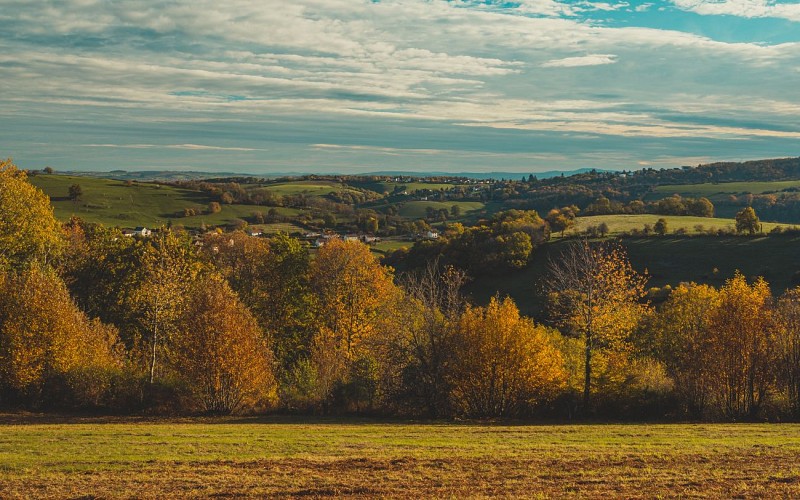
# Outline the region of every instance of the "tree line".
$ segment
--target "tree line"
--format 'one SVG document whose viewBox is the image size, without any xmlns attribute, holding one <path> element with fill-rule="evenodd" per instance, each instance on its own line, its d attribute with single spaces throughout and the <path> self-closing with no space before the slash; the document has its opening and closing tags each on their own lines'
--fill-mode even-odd
<svg viewBox="0 0 800 500">
<path fill-rule="evenodd" d="M 541 323 L 522 316 L 511 298 L 496 297 L 484 306 L 469 303 L 460 290 L 468 279 L 464 271 L 434 260 L 416 272 L 397 275 L 358 242 L 331 241 L 312 256 L 304 244 L 283 234 L 269 240 L 238 233 L 207 232 L 199 241 L 165 227 L 150 238 L 126 238 L 118 230 L 73 220 L 61 225 L 55 220 L 47 197 L 27 182 L 24 174 L 7 161 L 0 166 L 0 405 L 7 408 L 60 409 L 95 409 L 118 412 L 254 412 L 275 410 L 324 413 L 351 412 L 438 417 L 658 417 L 724 419 L 797 418 L 800 412 L 800 293 L 794 289 L 775 299 L 763 279 L 750 284 L 739 274 L 719 289 L 690 283 L 678 286 L 657 310 L 644 300 L 645 277 L 631 268 L 622 248 L 576 241 L 564 255 L 552 262 L 542 292 L 548 295 L 548 317 Z M 521 213 L 491 223 L 497 237 L 539 227 L 541 222 Z"/>
</svg>

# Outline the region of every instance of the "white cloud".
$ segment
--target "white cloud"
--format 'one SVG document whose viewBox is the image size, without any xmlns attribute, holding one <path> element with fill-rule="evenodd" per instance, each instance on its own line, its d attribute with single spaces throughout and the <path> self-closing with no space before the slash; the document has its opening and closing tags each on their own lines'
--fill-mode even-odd
<svg viewBox="0 0 800 500">
<path fill-rule="evenodd" d="M 550 60 L 540 65 L 543 67 L 570 67 L 593 66 L 609 64 L 613 64 L 617 62 L 617 56 L 610 54 L 593 54 L 591 55 L 572 57 Z"/>
<path fill-rule="evenodd" d="M 748 18 L 762 18 L 766 17 L 781 18 L 800 23 L 800 3 L 783 3 L 775 1 L 761 0 L 672 0 L 672 3 L 681 9 L 704 15 L 727 15 Z"/>
</svg>

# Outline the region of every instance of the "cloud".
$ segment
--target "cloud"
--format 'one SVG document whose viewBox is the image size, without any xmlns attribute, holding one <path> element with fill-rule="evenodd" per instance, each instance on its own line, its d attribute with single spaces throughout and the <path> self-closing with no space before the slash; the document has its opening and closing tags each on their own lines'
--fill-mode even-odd
<svg viewBox="0 0 800 500">
<path fill-rule="evenodd" d="M 617 62 L 617 56 L 610 54 L 593 54 L 591 55 L 572 57 L 551 60 L 541 64 L 541 67 L 570 67 L 593 66 L 609 64 L 613 64 Z"/>
<path fill-rule="evenodd" d="M 673 4 L 680 9 L 697 13 L 703 15 L 726 15 L 747 18 L 781 18 L 800 23 L 800 3 L 784 3 L 776 1 L 760 0 L 672 0 Z"/>
<path fill-rule="evenodd" d="M 382 0 L 234 0 L 219 2 L 212 0 L 71 0 L 31 2 L 7 0 L 0 11 L 0 71 L 0 148 L 18 157 L 53 158 L 68 150 L 102 166 L 132 157 L 198 159 L 209 149 L 227 153 L 232 163 L 247 168 L 278 164 L 316 165 L 335 156 L 354 165 L 377 160 L 415 162 L 424 154 L 441 162 L 496 161 L 567 162 L 566 158 L 518 157 L 498 152 L 560 148 L 581 161 L 622 161 L 647 138 L 655 152 L 677 148 L 675 158 L 705 156 L 707 147 L 728 152 L 735 140 L 745 152 L 757 142 L 782 154 L 800 129 L 796 123 L 800 99 L 791 85 L 800 65 L 800 43 L 771 44 L 761 40 L 725 41 L 678 30 L 676 26 L 639 27 L 634 13 L 652 5 L 621 2 L 562 2 L 555 0 Z M 790 4 L 674 0 L 679 9 L 790 15 Z M 597 137 L 616 150 L 612 156 L 581 156 L 596 152 Z M 338 149 L 312 145 L 365 143 Z M 52 146 L 33 146 L 30 136 Z M 95 148 L 68 149 L 72 143 Z M 166 136 L 171 144 L 158 144 Z"/>
</svg>

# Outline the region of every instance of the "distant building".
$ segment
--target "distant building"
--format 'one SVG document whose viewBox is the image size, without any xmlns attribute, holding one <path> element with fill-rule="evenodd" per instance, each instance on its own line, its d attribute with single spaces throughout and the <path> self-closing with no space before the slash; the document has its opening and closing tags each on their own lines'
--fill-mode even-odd
<svg viewBox="0 0 800 500">
<path fill-rule="evenodd" d="M 136 237 L 134 236 L 143 237 L 149 237 L 153 232 L 145 227 L 138 227 L 132 230 L 128 229 L 122 231 L 123 235 L 129 237 Z"/>
</svg>

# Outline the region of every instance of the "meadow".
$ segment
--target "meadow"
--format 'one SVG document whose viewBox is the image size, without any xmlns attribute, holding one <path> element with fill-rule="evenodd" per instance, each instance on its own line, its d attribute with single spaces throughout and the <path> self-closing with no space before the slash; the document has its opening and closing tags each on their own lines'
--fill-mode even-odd
<svg viewBox="0 0 800 500">
<path fill-rule="evenodd" d="M 677 193 L 683 197 L 706 197 L 713 200 L 717 198 L 733 194 L 736 195 L 749 193 L 756 194 L 761 194 L 791 189 L 800 189 L 800 181 L 796 180 L 786 181 L 754 181 L 676 185 L 663 185 L 655 187 L 652 194 L 647 197 L 648 200 L 656 200 Z"/>
<path fill-rule="evenodd" d="M 679 424 L 519 425 L 480 423 L 419 423 L 277 417 L 207 419 L 203 418 L 163 419 L 68 418 L 5 415 L 0 418 L 0 489 L 4 498 L 75 497 L 152 498 L 157 497 L 378 497 L 519 497 L 532 498 L 589 497 L 646 498 L 797 497 L 800 493 L 800 424 Z"/>
<path fill-rule="evenodd" d="M 65 221 L 74 215 L 92 223 L 98 223 L 111 227 L 131 228 L 136 226 L 157 227 L 170 223 L 179 224 L 189 228 L 198 228 L 204 224 L 211 226 L 230 224 L 237 219 L 249 218 L 255 211 L 266 212 L 270 208 L 250 205 L 224 205 L 219 213 L 205 213 L 211 199 L 205 193 L 152 183 L 134 183 L 129 185 L 122 181 L 81 176 L 49 175 L 30 176 L 31 183 L 43 190 L 50 197 L 57 219 Z M 83 194 L 79 200 L 73 201 L 68 198 L 68 189 L 73 184 L 80 184 Z M 297 209 L 278 207 L 277 213 L 284 216 L 294 216 L 301 212 Z M 201 215 L 183 217 L 184 208 L 195 208 Z M 296 185 L 292 190 L 314 189 Z M 283 186 L 283 192 L 287 192 L 290 188 Z"/>
<path fill-rule="evenodd" d="M 683 229 L 689 234 L 703 233 L 708 230 L 735 230 L 735 220 L 730 218 L 712 218 L 688 216 L 667 216 L 651 214 L 629 215 L 616 214 L 618 215 L 605 215 L 578 217 L 574 230 L 582 232 L 591 226 L 596 226 L 604 223 L 608 225 L 610 235 L 614 235 L 635 230 L 642 230 L 646 223 L 652 227 L 661 217 L 667 221 L 668 233 L 672 233 L 679 229 Z M 778 226 L 789 228 L 792 224 L 784 224 L 764 222 L 762 232 L 768 232 Z"/>
</svg>

